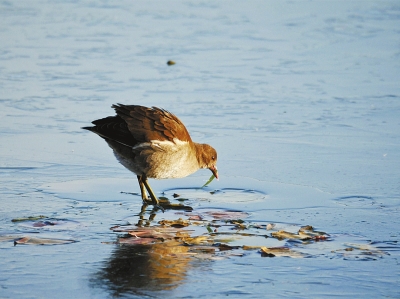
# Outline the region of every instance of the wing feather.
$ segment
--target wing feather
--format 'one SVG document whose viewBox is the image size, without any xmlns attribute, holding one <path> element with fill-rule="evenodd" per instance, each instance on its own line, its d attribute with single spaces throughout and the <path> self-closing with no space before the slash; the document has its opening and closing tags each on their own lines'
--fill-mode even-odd
<svg viewBox="0 0 400 299">
<path fill-rule="evenodd" d="M 176 138 L 182 141 L 191 141 L 190 135 L 182 122 L 174 115 L 166 110 L 155 107 L 149 108 L 143 106 L 133 105 L 126 105 L 118 104 L 112 106 L 115 110 L 118 116 L 122 118 L 126 123 L 128 128 L 134 139 L 138 142 L 148 142 L 152 140 L 171 141 Z"/>
</svg>

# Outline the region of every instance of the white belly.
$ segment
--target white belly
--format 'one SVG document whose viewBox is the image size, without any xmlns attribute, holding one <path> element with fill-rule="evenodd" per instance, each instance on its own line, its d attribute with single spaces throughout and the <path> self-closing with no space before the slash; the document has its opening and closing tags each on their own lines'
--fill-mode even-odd
<svg viewBox="0 0 400 299">
<path fill-rule="evenodd" d="M 185 177 L 193 173 L 199 169 L 199 166 L 194 149 L 189 143 L 174 139 L 174 142 L 168 141 L 153 141 L 140 144 L 132 148 L 133 155 L 129 157 L 122 155 L 114 150 L 115 155 L 122 165 L 138 175 L 145 175 L 150 178 L 164 179 L 173 178 L 180 178 Z"/>
</svg>

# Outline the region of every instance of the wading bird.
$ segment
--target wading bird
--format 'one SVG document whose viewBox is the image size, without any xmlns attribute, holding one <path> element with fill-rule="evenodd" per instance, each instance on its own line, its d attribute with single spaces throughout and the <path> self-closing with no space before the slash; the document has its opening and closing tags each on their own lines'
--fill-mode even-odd
<svg viewBox="0 0 400 299">
<path fill-rule="evenodd" d="M 148 183 L 148 178 L 164 179 L 185 177 L 203 168 L 209 168 L 214 176 L 218 179 L 217 164 L 217 151 L 208 144 L 201 144 L 193 142 L 184 124 L 173 114 L 163 109 L 155 107 L 150 108 L 137 105 L 126 105 L 118 104 L 111 107 L 115 109 L 116 115 L 96 120 L 91 123 L 95 126 L 82 128 L 95 133 L 104 139 L 113 150 L 115 156 L 122 165 L 137 175 L 143 203 L 149 203 L 146 189 L 154 206 L 159 207 L 159 201 Z"/>
</svg>

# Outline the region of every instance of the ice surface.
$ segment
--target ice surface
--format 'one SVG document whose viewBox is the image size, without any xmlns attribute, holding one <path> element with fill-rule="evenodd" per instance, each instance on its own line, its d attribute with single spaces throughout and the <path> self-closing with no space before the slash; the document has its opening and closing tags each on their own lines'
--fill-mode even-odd
<svg viewBox="0 0 400 299">
<path fill-rule="evenodd" d="M 13 246 L 13 242 L 1 242 L 0 297 L 27 298 L 120 297 L 241 297 L 258 298 L 262 296 L 298 298 L 339 296 L 355 298 L 399 297 L 398 283 L 400 178 L 400 79 L 399 38 L 400 4 L 395 1 L 156 1 L 0 1 L 0 135 L 0 221 L 2 234 L 37 233 L 13 223 L 10 219 L 39 215 L 83 223 L 78 229 L 71 229 L 67 235 L 80 242 L 57 246 Z M 108 228 L 138 215 L 140 197 L 120 192 L 139 192 L 135 177 L 118 164 L 104 141 L 81 128 L 95 119 L 114 114 L 110 106 L 117 102 L 162 107 L 176 114 L 186 125 L 194 140 L 211 144 L 218 150 L 220 181 L 213 181 L 206 191 L 226 190 L 203 201 L 189 199 L 194 207 L 228 207 L 251 212 L 251 220 L 314 226 L 322 230 L 348 237 L 348 243 L 359 241 L 375 243 L 391 254 L 376 260 L 359 262 L 327 256 L 304 259 L 265 259 L 256 254 L 214 261 L 189 261 L 178 282 L 158 280 L 148 272 L 142 288 L 128 280 L 119 285 L 113 277 L 102 275 L 101 269 L 112 269 L 113 262 L 125 261 L 140 262 L 136 254 L 110 244 L 117 238 Z M 202 186 L 210 174 L 205 169 L 186 179 L 150 182 L 157 193 Z M 230 188 L 257 191 L 247 194 L 251 200 L 245 202 L 240 192 Z M 167 60 L 174 60 L 176 64 L 168 67 Z"/>
</svg>

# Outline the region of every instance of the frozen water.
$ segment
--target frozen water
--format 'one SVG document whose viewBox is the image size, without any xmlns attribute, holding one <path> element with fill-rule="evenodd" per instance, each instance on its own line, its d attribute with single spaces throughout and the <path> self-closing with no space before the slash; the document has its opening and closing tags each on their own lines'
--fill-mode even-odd
<svg viewBox="0 0 400 299">
<path fill-rule="evenodd" d="M 399 44 L 400 4 L 396 1 L 140 1 L 0 1 L 0 154 L 1 234 L 34 233 L 10 220 L 15 218 L 39 215 L 79 222 L 83 226 L 64 233 L 80 242 L 55 246 L 13 246 L 12 242 L 0 242 L 0 298 L 80 297 L 220 297 L 224 296 L 258 298 L 262 296 L 295 298 L 340 296 L 356 298 L 399 297 L 399 280 L 400 126 L 400 59 Z M 95 135 L 80 129 L 95 119 L 113 114 L 110 105 L 118 102 L 163 107 L 178 115 L 188 128 L 194 140 L 211 144 L 218 150 L 221 180 L 211 182 L 210 190 L 229 188 L 253 189 L 263 195 L 259 200 L 253 193 L 247 204 L 228 192 L 219 194 L 221 200 L 191 201 L 192 205 L 232 208 L 250 211 L 252 220 L 311 225 L 329 233 L 349 236 L 349 243 L 362 238 L 385 248 L 390 254 L 373 261 L 358 261 L 325 257 L 302 259 L 265 259 L 256 254 L 222 260 L 189 262 L 176 282 L 156 280 L 150 272 L 145 274 L 147 281 L 139 280 L 144 286 L 128 280 L 121 285 L 101 271 L 121 262 L 140 262 L 136 254 L 107 243 L 116 240 L 109 228 L 138 213 L 140 198 L 119 192 L 139 192 L 134 176 L 118 165 L 107 145 Z M 157 192 L 201 186 L 211 174 L 204 170 L 186 179 L 150 182 Z M 168 67 L 167 60 L 174 60 L 176 64 Z"/>
</svg>

